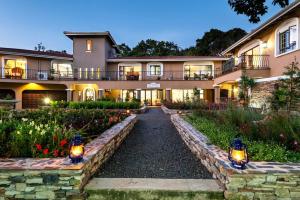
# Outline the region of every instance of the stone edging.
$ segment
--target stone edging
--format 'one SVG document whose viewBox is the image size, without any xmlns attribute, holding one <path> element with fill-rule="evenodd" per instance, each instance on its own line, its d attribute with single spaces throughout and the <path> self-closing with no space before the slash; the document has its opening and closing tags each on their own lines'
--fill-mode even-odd
<svg viewBox="0 0 300 200">
<path fill-rule="evenodd" d="M 178 114 L 174 114 L 170 116 L 173 123 L 184 141 L 190 149 L 201 161 L 219 182 L 224 187 L 226 199 L 277 199 L 281 198 L 288 199 L 300 199 L 300 164 L 298 163 L 259 162 L 251 162 L 247 165 L 247 169 L 242 171 L 232 168 L 229 163 L 227 156 L 228 154 L 215 145 L 210 144 L 206 136 L 198 131 L 190 124 L 184 120 L 178 115 Z"/>
<path fill-rule="evenodd" d="M 84 162 L 77 164 L 71 164 L 69 158 L 27 159 L 0 159 L 0 197 L 6 198 L 39 199 L 54 199 L 79 198 L 83 198 L 82 190 L 90 178 L 98 169 L 115 151 L 130 132 L 137 120 L 136 115 L 131 115 L 121 122 L 107 130 L 98 137 L 89 143 L 85 145 Z"/>
</svg>

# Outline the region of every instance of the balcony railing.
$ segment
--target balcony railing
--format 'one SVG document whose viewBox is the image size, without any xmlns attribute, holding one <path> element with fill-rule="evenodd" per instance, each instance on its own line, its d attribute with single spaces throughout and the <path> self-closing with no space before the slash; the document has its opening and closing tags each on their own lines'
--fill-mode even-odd
<svg viewBox="0 0 300 200">
<path fill-rule="evenodd" d="M 38 70 L 34 69 L 20 70 L 16 73 L 11 72 L 11 70 L 0 70 L 0 79 L 9 79 L 32 80 L 47 80 L 78 81 L 94 80 L 109 81 L 130 81 L 151 80 L 155 81 L 164 80 L 186 80 L 193 81 L 213 80 L 213 79 L 217 73 L 216 71 L 212 72 L 211 70 L 204 70 L 186 73 L 182 71 L 165 71 L 160 75 L 154 75 L 147 71 L 131 71 L 127 72 L 115 71 L 98 71 L 93 69 L 88 68 L 87 70 L 80 71 L 76 69 L 71 71 L 50 72 L 52 70 Z"/>
<path fill-rule="evenodd" d="M 243 55 L 241 56 L 236 58 L 234 57 L 231 58 L 223 64 L 222 71 L 221 73 L 217 74 L 216 75 L 216 76 L 220 76 L 235 71 L 242 69 L 249 70 L 253 69 L 251 70 L 269 69 L 269 55 Z"/>
</svg>

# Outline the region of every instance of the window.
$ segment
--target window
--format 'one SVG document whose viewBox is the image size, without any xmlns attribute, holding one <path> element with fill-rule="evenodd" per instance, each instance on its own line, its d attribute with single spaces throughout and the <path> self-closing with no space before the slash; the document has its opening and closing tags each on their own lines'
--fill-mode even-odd
<svg viewBox="0 0 300 200">
<path fill-rule="evenodd" d="M 289 51 L 294 50 L 296 46 L 297 36 L 297 29 L 296 25 L 288 28 L 288 29 L 281 33 L 279 33 L 279 52 L 280 54 L 285 53 Z"/>
<path fill-rule="evenodd" d="M 213 79 L 213 74 L 212 69 L 213 69 L 212 65 L 198 65 L 192 64 L 190 65 L 184 65 L 184 79 L 187 80 L 209 80 Z"/>
<path fill-rule="evenodd" d="M 52 70 L 51 73 L 53 76 L 64 77 L 71 77 L 69 78 L 73 77 L 73 72 L 71 63 L 65 63 L 53 62 L 52 66 Z"/>
<path fill-rule="evenodd" d="M 150 76 L 162 76 L 163 74 L 163 64 L 161 63 L 151 63 L 147 65 L 147 75 Z"/>
<path fill-rule="evenodd" d="M 95 92 L 94 88 L 85 88 L 84 91 L 84 100 L 86 101 L 90 101 L 95 100 Z"/>
<path fill-rule="evenodd" d="M 13 59 L 15 58 L 9 59 L 11 58 L 5 59 L 4 57 L 4 76 L 7 78 L 17 77 L 20 78 L 25 78 L 26 76 L 26 67 L 27 63 L 25 59 Z"/>
<path fill-rule="evenodd" d="M 298 47 L 299 39 L 299 19 L 297 18 L 292 18 L 292 19 L 285 21 L 282 25 L 277 28 L 275 36 L 276 38 L 275 42 L 276 42 L 275 48 L 276 46 L 275 56 L 280 56 L 278 55 L 284 54 L 297 50 L 299 46 Z"/>
<path fill-rule="evenodd" d="M 86 43 L 86 50 L 87 52 L 91 52 L 92 50 L 92 40 L 87 40 Z"/>
<path fill-rule="evenodd" d="M 157 76 L 161 75 L 161 66 L 159 65 L 150 65 L 150 75 L 153 76 L 151 75 Z"/>
</svg>

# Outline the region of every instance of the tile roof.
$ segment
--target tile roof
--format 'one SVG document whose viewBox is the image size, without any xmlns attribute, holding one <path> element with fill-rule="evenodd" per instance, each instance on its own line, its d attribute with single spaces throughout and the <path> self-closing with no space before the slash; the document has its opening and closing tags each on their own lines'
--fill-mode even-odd
<svg viewBox="0 0 300 200">
<path fill-rule="evenodd" d="M 40 51 L 24 49 L 10 48 L 6 48 L 0 47 L 0 54 L 11 55 L 18 55 L 34 57 L 50 58 L 54 58 L 71 60 L 73 59 L 73 55 L 66 53 L 51 51 L 52 52 L 44 51 Z"/>
</svg>

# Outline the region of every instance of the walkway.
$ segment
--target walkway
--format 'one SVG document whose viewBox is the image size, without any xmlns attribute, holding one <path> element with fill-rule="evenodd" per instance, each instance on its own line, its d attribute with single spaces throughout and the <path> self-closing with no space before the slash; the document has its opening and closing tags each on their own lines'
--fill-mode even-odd
<svg viewBox="0 0 300 200">
<path fill-rule="evenodd" d="M 164 114 L 160 108 L 153 108 L 144 114 L 138 115 L 138 121 L 131 133 L 112 157 L 105 163 L 103 167 L 95 177 L 108 178 L 157 178 L 180 179 L 204 179 L 213 178 L 207 170 L 195 156 L 189 150 L 180 137 L 172 123 L 169 116 Z"/>
</svg>

